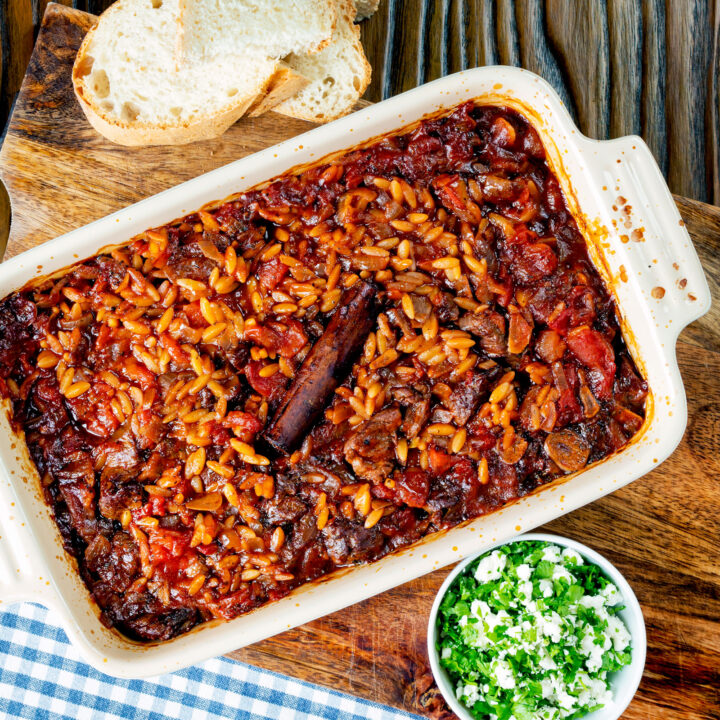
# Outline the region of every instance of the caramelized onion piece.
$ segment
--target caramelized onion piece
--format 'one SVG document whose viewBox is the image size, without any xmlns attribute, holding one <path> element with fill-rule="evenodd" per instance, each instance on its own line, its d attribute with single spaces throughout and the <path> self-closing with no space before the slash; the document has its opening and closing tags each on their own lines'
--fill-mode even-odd
<svg viewBox="0 0 720 720">
<path fill-rule="evenodd" d="M 579 393 L 580 399 L 582 403 L 585 417 L 590 418 L 594 417 L 600 410 L 600 406 L 590 389 L 585 385 L 581 385 Z"/>
<path fill-rule="evenodd" d="M 527 346 L 531 338 L 532 332 L 532 326 L 520 312 L 514 312 L 510 314 L 508 344 L 508 351 L 513 354 L 519 354 L 523 352 Z"/>
<path fill-rule="evenodd" d="M 211 492 L 197 497 L 187 502 L 185 507 L 190 510 L 208 512 L 214 512 L 218 510 L 222 504 L 222 495 L 218 492 Z"/>
<path fill-rule="evenodd" d="M 570 430 L 565 429 L 552 433 L 546 438 L 545 445 L 546 451 L 552 460 L 563 470 L 567 472 L 574 472 L 582 469 L 588 461 L 590 449 L 582 439 Z"/>
<path fill-rule="evenodd" d="M 547 432 L 551 432 L 556 424 L 557 418 L 557 411 L 555 402 L 551 400 L 547 400 L 540 409 L 540 414 L 541 418 L 540 425 L 541 429 Z"/>
</svg>

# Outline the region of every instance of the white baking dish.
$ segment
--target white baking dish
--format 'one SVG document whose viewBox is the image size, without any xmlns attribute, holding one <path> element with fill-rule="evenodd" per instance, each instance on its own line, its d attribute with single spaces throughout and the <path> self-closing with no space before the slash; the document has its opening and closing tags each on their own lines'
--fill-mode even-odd
<svg viewBox="0 0 720 720">
<path fill-rule="evenodd" d="M 23 443 L 12 433 L 4 412 L 0 422 L 0 536 L 0 596 L 5 603 L 23 598 L 43 603 L 58 612 L 71 639 L 95 668 L 117 676 L 140 677 L 171 671 L 254 642 L 339 609 L 483 549 L 490 544 L 528 530 L 594 500 L 647 473 L 671 454 L 683 435 L 687 417 L 685 396 L 674 352 L 678 332 L 709 309 L 710 295 L 699 261 L 665 183 L 645 143 L 635 136 L 601 143 L 582 137 L 552 87 L 534 74 L 516 68 L 488 67 L 458 73 L 398 96 L 192 180 L 29 251 L 0 265 L 0 298 L 38 275 L 50 273 L 94 254 L 104 246 L 123 242 L 144 230 L 170 221 L 211 202 L 255 185 L 300 164 L 310 163 L 379 135 L 396 131 L 427 115 L 472 99 L 511 106 L 526 114 L 538 130 L 598 266 L 616 294 L 629 346 L 652 391 L 647 420 L 639 436 L 621 453 L 488 516 L 428 538 L 422 543 L 369 565 L 338 573 L 327 581 L 302 587 L 287 597 L 227 623 L 209 623 L 167 643 L 151 646 L 134 644 L 101 625 L 87 591 L 59 541 L 59 533 L 41 497 L 36 474 Z"/>
</svg>

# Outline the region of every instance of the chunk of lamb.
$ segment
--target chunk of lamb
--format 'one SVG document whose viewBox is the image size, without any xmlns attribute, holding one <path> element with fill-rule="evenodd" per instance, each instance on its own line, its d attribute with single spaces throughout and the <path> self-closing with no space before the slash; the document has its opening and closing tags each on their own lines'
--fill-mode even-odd
<svg viewBox="0 0 720 720">
<path fill-rule="evenodd" d="M 300 498 L 284 493 L 276 493 L 274 497 L 268 500 L 262 500 L 259 505 L 262 514 L 265 520 L 270 523 L 275 525 L 294 521 L 301 516 L 307 511 L 307 507 Z"/>
<path fill-rule="evenodd" d="M 465 313 L 460 319 L 458 324 L 461 329 L 474 335 L 479 338 L 482 349 L 489 357 L 496 357 L 506 355 L 508 351 L 505 335 L 506 331 L 506 320 L 498 313 L 492 311 L 483 314 Z"/>
<path fill-rule="evenodd" d="M 119 521 L 124 510 L 138 508 L 142 504 L 143 492 L 141 483 L 137 480 L 137 471 L 112 468 L 104 468 L 101 474 L 99 486 L 100 490 L 98 504 L 100 512 L 105 518 Z"/>
<path fill-rule="evenodd" d="M 383 536 L 376 526 L 367 530 L 362 523 L 352 522 L 339 516 L 324 527 L 322 533 L 327 553 L 336 565 L 351 564 L 374 559 L 382 549 L 383 543 Z"/>
<path fill-rule="evenodd" d="M 405 410 L 403 423 L 401 428 L 403 432 L 408 439 L 412 439 L 416 437 L 430 416 L 430 404 L 429 389 L 426 385 L 419 384 L 417 390 L 404 386 L 397 386 L 392 388 L 392 396 Z"/>
<path fill-rule="evenodd" d="M 456 386 L 444 403 L 453 416 L 455 423 L 459 426 L 465 425 L 474 413 L 482 398 L 488 394 L 492 381 L 501 373 L 498 366 L 485 373 L 469 371 Z"/>
<path fill-rule="evenodd" d="M 380 412 L 359 428 L 345 443 L 343 448 L 346 461 L 351 465 L 355 473 L 359 478 L 376 484 L 385 480 L 390 474 L 392 470 L 397 436 L 396 432 L 402 421 L 402 417 L 397 407 L 392 407 Z"/>
</svg>

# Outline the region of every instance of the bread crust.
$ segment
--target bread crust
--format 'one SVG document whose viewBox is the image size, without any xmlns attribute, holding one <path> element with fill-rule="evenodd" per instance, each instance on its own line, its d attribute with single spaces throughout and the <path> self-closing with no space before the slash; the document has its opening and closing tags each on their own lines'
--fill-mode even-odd
<svg viewBox="0 0 720 720">
<path fill-rule="evenodd" d="M 126 146 L 181 145 L 214 138 L 221 135 L 242 116 L 252 100 L 248 100 L 246 104 L 238 108 L 233 108 L 212 117 L 205 117 L 183 126 L 130 126 L 107 120 L 99 114 L 76 92 L 76 96 L 87 119 L 93 128 L 111 142 Z"/>
<path fill-rule="evenodd" d="M 309 83 L 309 79 L 282 62 L 280 67 L 271 80 L 264 95 L 258 97 L 251 105 L 246 114 L 252 118 L 263 114 L 285 100 L 295 95 Z"/>
</svg>

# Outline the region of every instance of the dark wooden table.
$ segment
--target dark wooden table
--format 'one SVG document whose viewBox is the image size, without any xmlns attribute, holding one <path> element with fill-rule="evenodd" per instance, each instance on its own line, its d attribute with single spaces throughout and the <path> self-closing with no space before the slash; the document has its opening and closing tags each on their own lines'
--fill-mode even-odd
<svg viewBox="0 0 720 720">
<path fill-rule="evenodd" d="M 379 12 L 362 26 L 363 41 L 375 75 L 365 98 L 375 102 L 433 79 L 472 66 L 495 64 L 520 65 L 545 77 L 556 87 L 585 133 L 599 139 L 635 133 L 647 140 L 675 193 L 720 205 L 720 180 L 718 160 L 720 136 L 720 0 L 382 0 Z M 48 0 L 3 0 L 0 9 L 2 53 L 2 87 L 0 93 L 0 125 L 2 129 L 25 71 L 39 20 Z M 63 4 L 98 14 L 111 4 L 111 0 L 59 0 Z"/>
<path fill-rule="evenodd" d="M 639 692 L 623 718 L 627 720 L 720 720 L 720 382 L 720 307 L 716 301 L 710 313 L 686 330 L 678 343 L 678 356 L 688 395 L 690 420 L 684 441 L 672 457 L 652 473 L 620 491 L 551 523 L 546 529 L 584 541 L 610 558 L 628 578 L 642 604 L 648 630 L 648 659 Z M 280 125 L 270 116 L 242 122 L 220 139 L 184 147 L 181 164 L 172 148 L 136 148 L 121 153 L 92 130 L 82 117 L 67 82 L 73 52 L 93 18 L 51 5 L 54 33 L 46 26 L 0 155 L 0 170 L 13 198 L 14 218 L 8 256 L 168 186 L 307 129 L 305 122 L 285 120 Z M 329 616 L 232 654 L 240 660 L 442 720 L 450 718 L 433 685 L 425 650 L 425 623 L 432 599 L 448 569 L 443 569 Z M 677 196 L 677 202 L 707 272 L 714 299 L 720 297 L 720 209 Z M 395 14 L 397 28 L 408 31 Z"/>
</svg>

